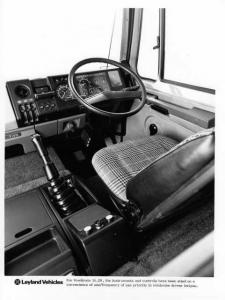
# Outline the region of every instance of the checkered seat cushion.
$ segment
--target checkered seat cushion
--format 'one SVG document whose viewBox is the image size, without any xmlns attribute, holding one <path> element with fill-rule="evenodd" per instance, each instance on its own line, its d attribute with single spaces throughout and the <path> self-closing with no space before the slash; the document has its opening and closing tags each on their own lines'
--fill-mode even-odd
<svg viewBox="0 0 225 300">
<path fill-rule="evenodd" d="M 126 186 L 128 181 L 148 166 L 157 158 L 168 151 L 178 143 L 178 142 L 168 137 L 157 135 L 134 140 L 131 140 L 108 147 L 104 148 L 99 151 L 93 156 L 92 163 L 97 173 L 103 181 L 115 196 L 122 200 L 127 202 L 126 193 Z"/>
</svg>

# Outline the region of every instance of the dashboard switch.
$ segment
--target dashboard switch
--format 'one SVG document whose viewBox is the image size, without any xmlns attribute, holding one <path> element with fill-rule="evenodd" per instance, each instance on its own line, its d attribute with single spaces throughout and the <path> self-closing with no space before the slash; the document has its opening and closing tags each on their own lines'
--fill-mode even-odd
<svg viewBox="0 0 225 300">
<path fill-rule="evenodd" d="M 114 220 L 114 216 L 110 214 L 105 217 L 105 218 L 107 221 L 109 223 Z"/>
<path fill-rule="evenodd" d="M 92 230 L 92 226 L 87 226 L 85 227 L 84 227 L 83 231 L 86 235 L 90 234 Z"/>
<path fill-rule="evenodd" d="M 24 124 L 28 124 L 29 122 L 28 123 L 28 118 L 25 105 L 20 105 L 20 110 Z"/>
<path fill-rule="evenodd" d="M 107 223 L 107 222 L 106 218 L 102 218 L 102 219 L 96 221 L 94 225 L 97 230 L 98 230 L 104 227 Z"/>
<path fill-rule="evenodd" d="M 24 113 L 25 109 L 25 106 L 24 105 L 20 105 L 20 109 L 21 113 Z"/>
</svg>

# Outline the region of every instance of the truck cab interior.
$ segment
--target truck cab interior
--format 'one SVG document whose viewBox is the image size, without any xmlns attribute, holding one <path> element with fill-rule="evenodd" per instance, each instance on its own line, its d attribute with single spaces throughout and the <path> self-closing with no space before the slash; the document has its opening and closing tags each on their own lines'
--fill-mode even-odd
<svg viewBox="0 0 225 300">
<path fill-rule="evenodd" d="M 198 11 L 192 12 L 192 21 L 190 25 L 188 12 L 170 9 L 130 8 L 111 10 L 88 12 L 81 9 L 75 13 L 68 9 L 62 17 L 60 9 L 50 16 L 48 11 L 42 11 L 42 24 L 36 22 L 37 14 L 26 15 L 30 11 L 41 11 L 38 3 L 34 8 L 28 5 L 24 22 L 20 22 L 15 9 L 12 13 L 16 27 L 5 29 L 5 35 L 9 36 L 9 46 L 5 48 L 5 80 L 4 84 L 5 106 L 5 275 L 100 276 L 213 276 L 214 183 L 215 121 L 215 80 L 210 72 L 205 71 L 205 56 L 210 70 L 212 49 L 208 42 L 213 31 L 212 24 L 208 23 L 208 10 L 202 11 L 200 23 Z M 57 27 L 59 17 L 64 19 Z M 16 42 L 18 47 L 9 47 Z"/>
</svg>

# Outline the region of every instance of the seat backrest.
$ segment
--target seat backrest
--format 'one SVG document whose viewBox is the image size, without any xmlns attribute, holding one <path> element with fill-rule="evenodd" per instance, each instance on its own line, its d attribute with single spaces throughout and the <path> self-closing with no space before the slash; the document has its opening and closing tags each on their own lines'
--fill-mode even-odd
<svg viewBox="0 0 225 300">
<path fill-rule="evenodd" d="M 196 177 L 201 177 L 201 187 L 205 179 L 205 172 L 210 179 L 212 176 L 208 169 L 212 170 L 212 162 L 214 158 L 215 133 L 214 129 L 210 129 L 191 136 L 183 141 L 161 156 L 157 159 L 128 182 L 126 190 L 127 199 L 139 207 L 141 212 L 141 215 L 138 226 L 143 229 L 149 226 L 153 221 L 150 217 L 153 211 L 163 215 L 164 211 L 159 211 L 166 207 L 168 209 L 170 202 L 174 202 L 171 207 L 175 207 L 173 194 L 185 188 L 190 196 L 190 188 L 188 189 L 188 185 L 192 186 L 193 192 L 196 191 L 195 183 Z M 177 205 L 179 205 L 179 197 L 177 197 Z M 185 197 L 184 195 L 180 194 L 180 197 Z M 162 204 L 166 201 L 166 205 Z"/>
</svg>

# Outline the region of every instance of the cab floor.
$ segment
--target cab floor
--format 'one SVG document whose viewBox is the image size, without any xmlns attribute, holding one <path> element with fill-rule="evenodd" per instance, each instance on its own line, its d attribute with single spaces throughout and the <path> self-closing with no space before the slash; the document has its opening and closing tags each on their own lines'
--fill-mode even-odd
<svg viewBox="0 0 225 300">
<path fill-rule="evenodd" d="M 203 237 L 208 233 L 214 229 L 214 205 L 213 184 L 212 184 L 196 196 L 195 202 L 199 204 L 189 209 L 184 210 L 181 215 L 176 216 L 165 224 L 155 228 L 143 235 L 134 236 L 133 243 L 137 249 L 133 258 L 110 275 L 117 276 L 149 276 L 159 268 Z M 5 169 L 5 188 L 8 189 L 19 184 L 27 182 L 32 179 L 38 178 L 44 175 L 41 161 L 36 152 L 6 160 Z M 78 154 L 78 161 L 73 160 L 73 167 L 77 176 L 80 167 L 80 172 L 79 176 L 83 177 L 85 183 L 89 187 L 99 200 L 102 205 L 113 212 L 114 208 L 112 203 L 109 198 L 107 189 L 94 171 L 90 166 L 91 160 L 82 161 L 82 155 Z M 50 148 L 49 151 L 52 158 L 59 170 L 65 168 L 55 151 Z"/>
<path fill-rule="evenodd" d="M 111 274 L 111 276 L 149 276 L 165 264 L 198 241 L 214 229 L 214 208 L 213 201 L 207 201 L 206 203 L 185 215 L 170 223 L 161 228 L 161 229 L 154 232 L 149 232 L 145 238 L 140 242 L 141 248 L 136 258 L 132 261 L 128 262 Z"/>
</svg>

